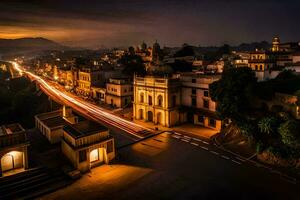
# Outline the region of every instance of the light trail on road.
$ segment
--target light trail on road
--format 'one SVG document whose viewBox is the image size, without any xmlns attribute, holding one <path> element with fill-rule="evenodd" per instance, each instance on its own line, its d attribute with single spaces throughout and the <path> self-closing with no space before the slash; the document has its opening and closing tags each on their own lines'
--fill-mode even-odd
<svg viewBox="0 0 300 200">
<path fill-rule="evenodd" d="M 90 103 L 73 97 L 69 94 L 64 93 L 64 92 L 57 89 L 53 86 L 40 77 L 34 74 L 23 69 L 19 64 L 15 62 L 11 62 L 13 65 L 14 69 L 18 71 L 21 75 L 26 74 L 32 79 L 37 81 L 40 85 L 42 90 L 50 96 L 58 99 L 66 105 L 71 107 L 75 110 L 82 114 L 90 117 L 99 122 L 104 122 L 115 127 L 120 129 L 138 138 L 144 138 L 141 136 L 137 133 L 147 130 L 147 131 L 152 131 L 140 125 L 124 119 L 115 115 L 110 113 L 106 110 Z"/>
</svg>

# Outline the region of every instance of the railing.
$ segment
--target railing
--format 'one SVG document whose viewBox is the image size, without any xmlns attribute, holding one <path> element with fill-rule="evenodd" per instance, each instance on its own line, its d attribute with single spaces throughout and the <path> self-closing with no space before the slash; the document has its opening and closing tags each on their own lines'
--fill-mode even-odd
<svg viewBox="0 0 300 200">
<path fill-rule="evenodd" d="M 20 144 L 28 142 L 27 141 L 26 132 L 19 132 L 21 133 L 8 134 L 0 136 L 0 148 L 2 148 L 6 147 Z"/>
</svg>

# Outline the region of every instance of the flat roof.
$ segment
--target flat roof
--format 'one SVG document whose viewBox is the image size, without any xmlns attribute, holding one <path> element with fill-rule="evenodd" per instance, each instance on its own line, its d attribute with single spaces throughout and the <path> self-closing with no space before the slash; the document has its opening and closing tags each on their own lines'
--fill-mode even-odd
<svg viewBox="0 0 300 200">
<path fill-rule="evenodd" d="M 14 124 L 9 124 L 0 126 L 0 135 L 4 135 L 18 133 L 24 131 L 25 131 L 23 127 L 18 123 L 12 123 Z"/>
<path fill-rule="evenodd" d="M 61 116 L 57 116 L 55 117 L 46 119 L 42 120 L 41 120 L 47 127 L 51 128 L 59 126 L 63 126 L 67 124 L 67 123 Z"/>
<path fill-rule="evenodd" d="M 69 124 L 64 127 L 63 130 L 69 134 L 74 138 L 78 138 L 86 136 L 95 134 L 100 132 L 107 131 L 108 129 L 102 125 L 98 123 L 92 121 L 86 120 L 87 121 L 82 121 L 76 124 Z"/>
</svg>

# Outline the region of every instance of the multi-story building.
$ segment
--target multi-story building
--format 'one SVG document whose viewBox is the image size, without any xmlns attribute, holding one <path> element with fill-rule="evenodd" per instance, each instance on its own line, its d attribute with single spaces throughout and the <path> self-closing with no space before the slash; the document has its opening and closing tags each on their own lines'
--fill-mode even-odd
<svg viewBox="0 0 300 200">
<path fill-rule="evenodd" d="M 191 73 L 180 74 L 181 90 L 181 106 L 186 113 L 186 121 L 190 122 L 194 124 L 200 125 L 214 129 L 219 130 L 221 129 L 222 123 L 218 116 L 216 114 L 216 103 L 210 98 L 209 91 L 209 85 L 215 81 L 219 80 L 221 76 L 219 75 L 207 75 Z"/>
<path fill-rule="evenodd" d="M 160 124 L 167 127 L 170 127 L 180 123 L 180 116 L 179 112 L 180 100 L 180 83 L 178 78 L 160 78 L 149 76 L 144 77 L 134 77 L 134 96 L 133 111 L 133 115 L 135 119 L 148 121 L 156 124 Z"/>
<path fill-rule="evenodd" d="M 108 129 L 101 125 L 91 121 L 83 121 L 73 125 L 68 125 L 64 127 L 63 131 L 63 136 L 61 146 L 63 154 L 68 158 L 75 168 L 82 172 L 88 172 L 91 168 L 105 163 L 108 164 L 115 156 L 114 140 L 109 134 Z"/>
<path fill-rule="evenodd" d="M 274 55 L 271 53 L 273 52 L 262 50 L 255 50 L 257 51 L 250 52 L 250 57 L 248 62 L 248 66 L 253 70 L 255 71 L 256 76 L 258 79 L 258 81 L 262 81 L 272 77 L 271 73 L 271 69 L 276 65 L 276 61 Z M 276 77 L 277 75 L 278 74 L 273 75 Z"/>
<path fill-rule="evenodd" d="M 90 96 L 92 91 L 91 89 L 92 87 L 93 86 L 99 85 L 103 82 L 102 75 L 101 69 L 100 71 L 99 68 L 88 67 L 90 68 L 83 68 L 79 70 L 78 77 L 78 86 L 76 89 L 79 94 L 86 96 Z"/>
<path fill-rule="evenodd" d="M 112 77 L 107 84 L 106 82 L 106 93 L 105 100 L 106 98 L 106 103 L 118 108 L 122 108 L 127 106 L 131 104 L 132 103 L 133 95 L 133 89 L 132 82 L 127 78 L 116 78 L 112 79 Z"/>
<path fill-rule="evenodd" d="M 20 124 L 12 124 L 8 125 L 4 125 L 0 127 L 0 158 L 1 162 L 0 167 L 0 176 L 11 175 L 22 171 L 28 168 L 28 151 L 27 149 L 29 145 L 29 141 L 27 139 L 26 132 L 22 127 Z"/>
</svg>

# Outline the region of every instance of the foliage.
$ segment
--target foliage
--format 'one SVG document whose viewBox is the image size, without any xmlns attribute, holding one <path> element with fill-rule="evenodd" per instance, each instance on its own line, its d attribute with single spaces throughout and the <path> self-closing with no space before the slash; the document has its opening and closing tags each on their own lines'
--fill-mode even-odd
<svg viewBox="0 0 300 200">
<path fill-rule="evenodd" d="M 139 75 L 144 75 L 146 72 L 146 70 L 141 57 L 137 55 L 131 54 L 126 54 L 122 56 L 119 61 L 120 64 L 124 65 L 124 68 L 123 73 L 131 76 L 135 73 Z"/>
<path fill-rule="evenodd" d="M 258 141 L 256 144 L 256 151 L 257 153 L 261 153 L 264 149 L 264 143 L 262 141 Z"/>
<path fill-rule="evenodd" d="M 48 103 L 46 95 L 39 97 L 35 95 L 35 85 L 28 80 L 24 78 L 17 78 L 9 80 L 4 82 L 0 81 L 0 88 L 0 118 L 1 124 L 5 124 L 19 122 L 25 127 L 32 127 L 34 124 L 34 115 L 38 113 L 47 111 L 47 107 Z"/>
<path fill-rule="evenodd" d="M 245 120 L 245 116 L 250 108 L 250 102 L 253 95 L 253 89 L 256 83 L 256 78 L 254 73 L 248 66 L 243 68 L 232 68 L 225 71 L 224 72 L 221 79 L 211 84 L 209 88 L 212 99 L 217 102 L 217 110 L 221 118 L 226 119 L 224 118 L 229 118 L 234 121 L 241 121 Z"/>
<path fill-rule="evenodd" d="M 281 135 L 282 141 L 284 144 L 290 147 L 295 148 L 299 148 L 300 146 L 300 133 L 299 122 L 298 122 L 294 120 L 288 120 L 280 125 L 278 129 L 279 134 Z"/>
<path fill-rule="evenodd" d="M 275 132 L 276 130 L 276 122 L 277 122 L 276 118 L 272 117 L 265 117 L 261 119 L 258 123 L 258 127 L 261 133 L 266 133 L 264 134 L 270 135 L 270 134 Z"/>
<path fill-rule="evenodd" d="M 183 47 L 178 51 L 174 54 L 174 57 L 181 57 L 190 56 L 194 56 L 195 54 L 193 47 L 189 45 L 183 45 Z"/>
<path fill-rule="evenodd" d="M 175 62 L 170 65 L 174 72 L 191 72 L 193 67 L 192 64 L 187 62 L 183 60 L 175 60 Z"/>
<path fill-rule="evenodd" d="M 284 70 L 274 79 L 268 80 L 269 81 L 258 82 L 255 90 L 258 97 L 265 100 L 271 100 L 275 93 L 277 92 L 282 93 L 293 94 L 297 91 L 300 90 L 300 76 L 293 73 L 292 71 Z"/>
</svg>

